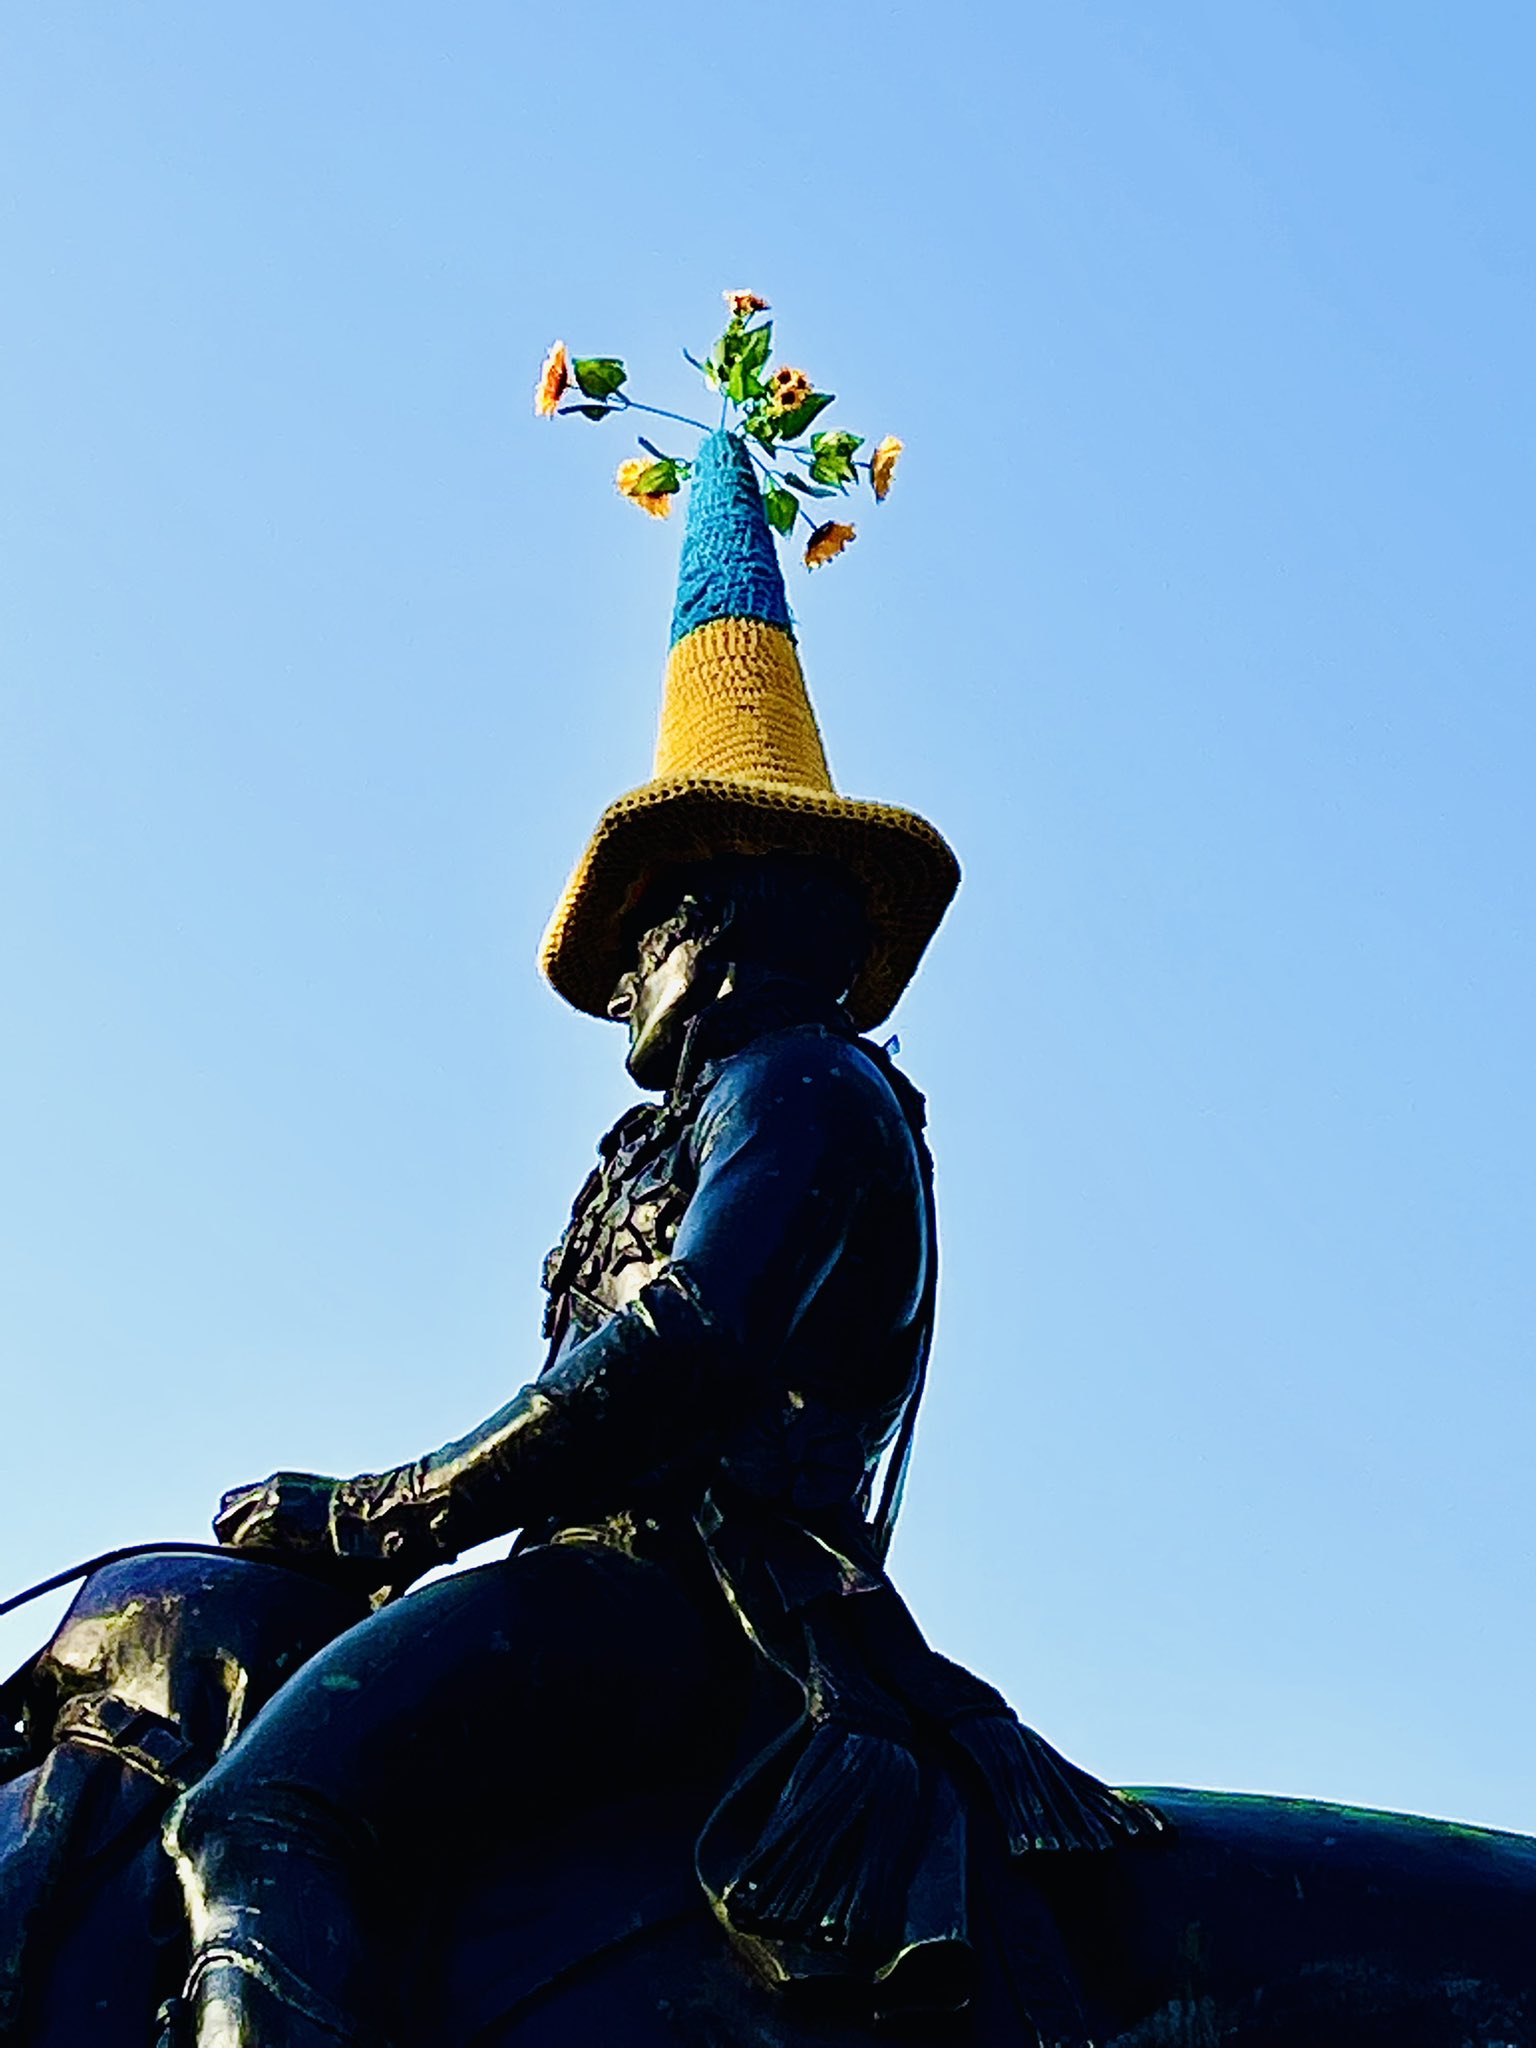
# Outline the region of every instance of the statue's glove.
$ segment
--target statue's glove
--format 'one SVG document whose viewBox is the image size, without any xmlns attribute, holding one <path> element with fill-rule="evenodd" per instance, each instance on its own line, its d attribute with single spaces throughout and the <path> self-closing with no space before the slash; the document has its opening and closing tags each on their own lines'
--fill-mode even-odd
<svg viewBox="0 0 1536 2048">
<path fill-rule="evenodd" d="M 223 1496 L 212 1526 L 220 1544 L 233 1548 L 279 1552 L 287 1556 L 321 1560 L 334 1553 L 330 1535 L 333 1497 L 341 1481 L 319 1475 L 299 1472 L 278 1472 L 261 1482 L 237 1487 Z"/>
<path fill-rule="evenodd" d="M 297 1472 L 280 1472 L 259 1483 L 235 1489 L 224 1496 L 213 1525 L 219 1543 L 253 1553 L 276 1554 L 288 1560 L 365 1567 L 387 1566 L 390 1582 L 399 1585 L 455 1555 L 452 1546 L 440 1540 L 443 1502 L 426 1499 L 421 1482 L 426 1460 L 387 1472 L 342 1479 Z"/>
</svg>

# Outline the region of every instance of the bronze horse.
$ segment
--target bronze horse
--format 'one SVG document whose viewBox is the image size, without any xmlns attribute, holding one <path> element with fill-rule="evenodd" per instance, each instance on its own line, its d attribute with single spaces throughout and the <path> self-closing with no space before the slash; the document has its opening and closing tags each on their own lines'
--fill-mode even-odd
<svg viewBox="0 0 1536 2048">
<path fill-rule="evenodd" d="M 1148 1793 L 1173 1828 L 1134 1852 L 1054 1858 L 1040 1877 L 979 1842 L 972 1871 L 980 1968 L 977 1994 L 966 2014 L 903 2019 L 902 2039 L 993 2048 L 1090 2041 L 1104 2048 L 1328 2048 L 1521 2048 L 1536 2041 L 1536 1840 L 1427 1820 L 1292 1800 L 1161 1789 Z M 85 1583 L 50 1645 L 8 1693 L 7 1718 L 21 1717 L 0 1804 L 0 2038 L 39 2048 L 149 2048 L 160 2003 L 179 1984 L 187 1949 L 174 1876 L 160 1843 L 159 1823 L 173 1794 L 237 1736 L 280 1678 L 353 1617 L 354 1606 L 330 1585 L 239 1556 L 147 1556 L 104 1569 Z M 753 1979 L 713 1919 L 693 1871 L 693 1844 L 720 1784 L 683 1777 L 517 1843 L 477 1842 L 473 1798 L 446 1819 L 442 1849 L 409 1892 L 382 1902 L 378 1947 L 398 2048 L 855 2048 L 881 2037 L 866 2015 L 796 2004 Z M 1078 1993 L 1067 2010 L 1038 1991 L 1055 1973 L 1030 1968 L 1043 1943 L 1068 1957 Z"/>
</svg>

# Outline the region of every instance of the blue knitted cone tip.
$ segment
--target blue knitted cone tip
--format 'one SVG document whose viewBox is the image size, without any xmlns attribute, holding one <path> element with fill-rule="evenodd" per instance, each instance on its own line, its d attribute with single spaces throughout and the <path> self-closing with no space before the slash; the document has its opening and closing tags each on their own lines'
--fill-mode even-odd
<svg viewBox="0 0 1536 2048">
<path fill-rule="evenodd" d="M 751 618 L 790 630 L 791 621 L 775 543 L 767 523 L 763 500 L 750 454 L 738 436 L 723 430 L 709 434 L 699 450 L 692 472 L 671 637 L 673 645 L 700 626 L 722 618 Z"/>
</svg>

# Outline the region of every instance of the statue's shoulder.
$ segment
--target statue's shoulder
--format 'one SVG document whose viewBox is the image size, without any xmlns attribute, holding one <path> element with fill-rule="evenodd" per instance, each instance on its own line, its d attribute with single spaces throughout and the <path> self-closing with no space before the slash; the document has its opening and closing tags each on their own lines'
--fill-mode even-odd
<svg viewBox="0 0 1536 2048">
<path fill-rule="evenodd" d="M 868 1042 L 818 1023 L 792 1023 L 765 1032 L 709 1062 L 701 1069 L 692 1094 L 690 1121 L 701 1138 L 723 1122 L 816 1124 L 847 1138 L 885 1139 L 905 1145 L 920 1122 L 921 1098 Z"/>
</svg>

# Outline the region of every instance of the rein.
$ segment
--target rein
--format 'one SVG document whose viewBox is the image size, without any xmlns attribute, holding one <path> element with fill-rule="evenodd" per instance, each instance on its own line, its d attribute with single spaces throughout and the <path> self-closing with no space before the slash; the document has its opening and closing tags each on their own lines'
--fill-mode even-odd
<svg viewBox="0 0 1536 2048">
<path fill-rule="evenodd" d="M 97 1555 L 64 1570 L 0 1602 L 0 1618 L 41 1597 L 83 1579 L 98 1570 L 136 1557 L 156 1554 L 199 1555 L 228 1557 L 233 1553 L 226 1547 L 201 1543 L 172 1541 L 124 1546 Z"/>
</svg>

